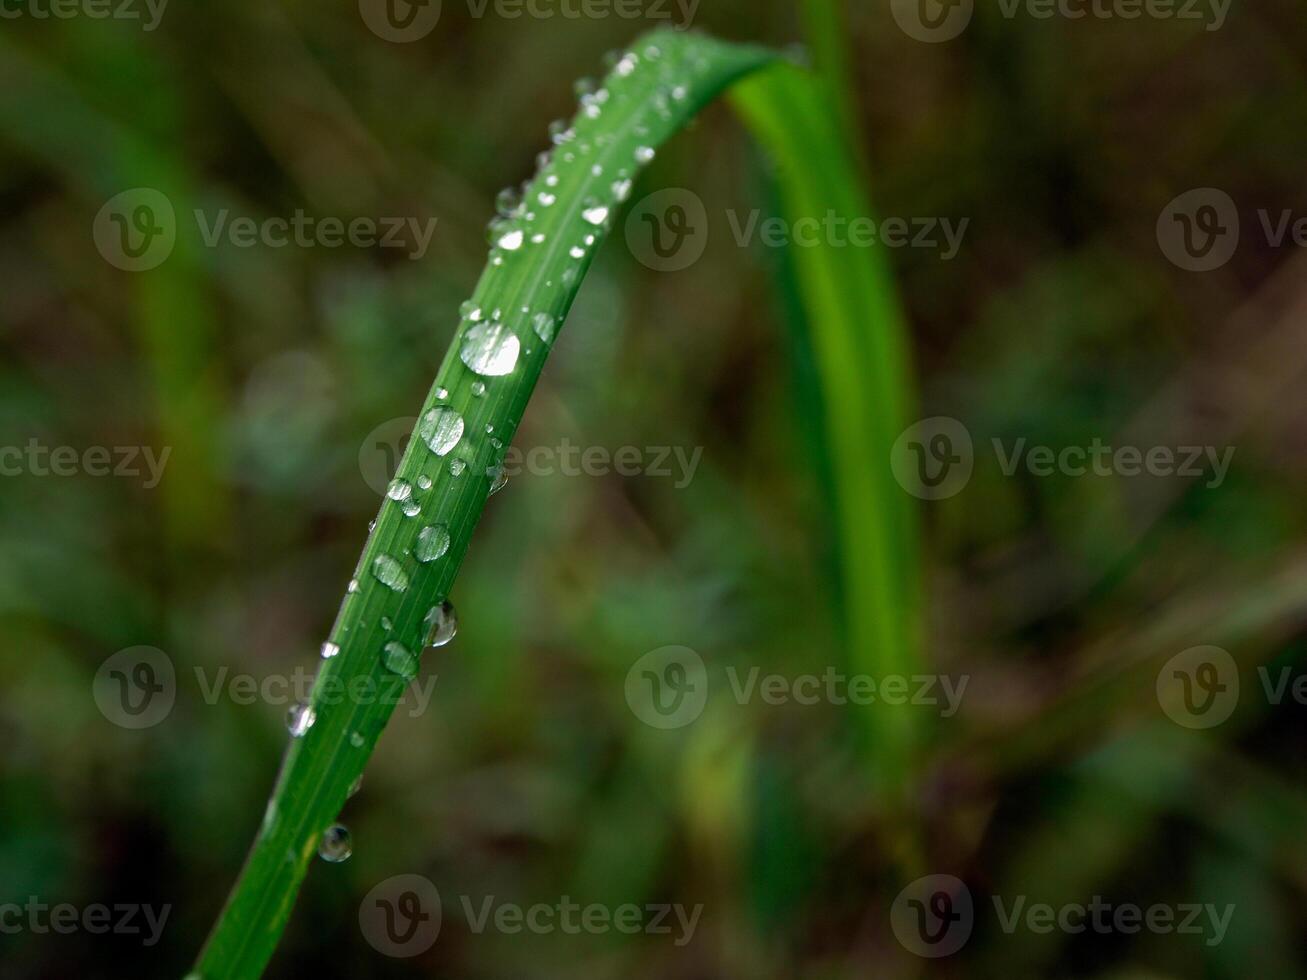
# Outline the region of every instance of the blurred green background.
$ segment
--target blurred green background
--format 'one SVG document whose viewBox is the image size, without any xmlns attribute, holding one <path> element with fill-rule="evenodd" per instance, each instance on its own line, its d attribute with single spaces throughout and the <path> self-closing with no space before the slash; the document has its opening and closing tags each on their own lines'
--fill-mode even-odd
<svg viewBox="0 0 1307 980">
<path fill-rule="evenodd" d="M 1267 698 L 1258 666 L 1298 676 L 1307 585 L 1301 506 L 1307 259 L 1264 232 L 1258 213 L 1307 215 L 1307 11 L 1284 0 L 1238 5 L 1216 31 L 1185 19 L 1042 19 L 981 6 L 959 38 L 929 45 L 901 30 L 888 2 L 858 1 L 848 15 L 856 140 L 879 216 L 967 219 L 962 249 L 885 248 L 909 326 L 923 416 L 957 418 L 975 442 L 975 473 L 955 496 L 922 503 L 926 670 L 969 680 L 957 715 L 921 707 L 922 738 L 903 794 L 887 794 L 859 705 L 738 703 L 727 675 L 853 673 L 842 637 L 841 544 L 830 517 L 814 367 L 783 250 L 736 242 L 731 222 L 776 213 L 770 164 L 721 105 L 661 153 L 631 197 L 682 187 L 705 202 L 710 232 L 703 257 L 677 273 L 650 270 L 616 227 L 560 337 L 515 445 L 703 449 L 694 478 L 522 473 L 489 506 L 453 595 L 462 625 L 454 644 L 425 657 L 422 680 L 437 678 L 428 710 L 397 713 L 346 813 L 355 855 L 311 871 L 271 977 L 1305 977 L 1304 704 Z M 529 175 L 550 121 L 575 111 L 574 80 L 602 73 L 602 57 L 677 8 L 649 3 L 643 17 L 511 17 L 449 0 L 429 36 L 401 45 L 370 32 L 355 3 L 174 2 L 158 21 L 39 17 L 7 0 L 0 28 L 0 445 L 168 448 L 164 478 L 39 475 L 30 465 L 0 479 L 0 902 L 171 906 L 158 944 L 120 933 L 0 931 L 0 977 L 181 977 L 198 951 L 258 828 L 286 738 L 284 702 L 204 697 L 216 677 L 310 674 L 380 497 L 367 478 L 380 426 L 417 410 L 480 267 L 497 191 Z M 1087 446 L 1096 438 L 1113 445 L 1235 447 L 1226 479 L 1005 474 L 991 443 Z M 436 219 L 430 250 L 206 245 L 190 214 Z M 1003 931 L 993 897 L 1041 902 L 1235 906 L 1221 943 L 1196 935 Z M 691 942 L 658 935 L 475 932 L 459 897 L 480 903 L 704 906 Z M 177 247 L 157 269 L 124 273 L 98 252 L 91 227 L 107 200 L 139 186 L 162 189 L 178 211 Z M 382 880 L 424 874 L 445 900 L 440 939 L 411 960 L 382 956 L 359 930 L 359 901 Z M 976 902 L 975 931 L 954 956 L 923 960 L 895 936 L 890 909 L 908 883 L 930 873 L 958 876 Z M 1169 659 L 1195 645 L 1223 646 L 1239 665 L 1242 696 L 1228 721 L 1200 732 L 1170 721 L 1156 687 Z M 628 669 L 665 645 L 690 646 L 706 663 L 711 693 L 701 717 L 673 731 L 645 725 L 626 699 Z M 1176 195 L 1207 186 L 1229 194 L 1244 233 L 1229 263 L 1199 274 L 1167 261 L 1155 228 Z M 115 725 L 91 695 L 98 669 L 119 649 L 160 648 L 176 666 L 176 704 L 164 720 L 138 731 Z M 702 0 L 694 27 L 785 48 L 804 37 L 798 9 L 782 0 Z"/>
</svg>

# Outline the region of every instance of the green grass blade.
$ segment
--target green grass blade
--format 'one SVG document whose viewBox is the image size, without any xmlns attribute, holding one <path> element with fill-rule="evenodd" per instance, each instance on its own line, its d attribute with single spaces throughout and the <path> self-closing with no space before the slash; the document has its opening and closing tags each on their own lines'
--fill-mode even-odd
<svg viewBox="0 0 1307 980">
<path fill-rule="evenodd" d="M 833 488 L 846 628 L 852 669 L 879 678 L 892 674 L 910 676 L 921 671 L 919 562 L 915 508 L 893 477 L 889 462 L 894 441 L 908 423 L 913 396 L 905 330 L 883 249 L 843 248 L 826 241 L 816 247 L 793 249 L 787 254 L 799 286 L 809 340 L 816 354 Z M 856 164 L 844 138 L 840 110 L 832 104 L 824 81 L 790 65 L 779 64 L 740 83 L 731 99 L 778 164 L 781 206 L 790 221 L 834 214 L 848 218 L 871 215 Z M 920 729 L 914 707 L 879 704 L 861 713 L 879 785 L 887 794 L 899 791 L 910 771 Z"/>
<path fill-rule="evenodd" d="M 199 959 L 195 972 L 206 980 L 258 977 L 271 958 L 324 830 L 334 823 L 408 679 L 383 665 L 383 647 L 394 642 L 415 653 L 424 647 L 427 613 L 447 597 L 491 488 L 492 473 L 510 444 L 550 348 L 531 326 L 537 315 L 556 325 L 566 315 L 597 247 L 636 174 L 657 148 L 727 85 L 776 57 L 761 48 L 731 45 L 684 33 L 654 32 L 637 43 L 603 83 L 604 96 L 588 98 L 569 133 L 527 190 L 525 211 L 504 223 L 472 300 L 485 321 L 501 310 L 503 324 L 521 349 L 513 370 L 501 376 L 478 376 L 459 354 L 477 325 L 465 318 L 419 416 L 448 407 L 463 419 L 463 436 L 451 451 L 438 457 L 417 432 L 399 465 L 397 478 L 411 486 L 422 513 L 408 518 L 400 501 L 385 500 L 331 635 L 341 652 L 324 663 L 313 690 L 316 721 L 288 750 L 262 826 L 243 871 Z M 450 544 L 441 558 L 422 564 L 414 557 L 423 527 L 446 527 Z M 394 561 L 408 584 L 401 592 L 385 585 L 373 570 Z"/>
</svg>

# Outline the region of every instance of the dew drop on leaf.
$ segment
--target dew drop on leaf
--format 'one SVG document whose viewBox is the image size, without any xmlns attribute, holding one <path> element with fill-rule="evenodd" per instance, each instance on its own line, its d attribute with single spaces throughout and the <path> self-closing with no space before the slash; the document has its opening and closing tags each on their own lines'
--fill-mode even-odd
<svg viewBox="0 0 1307 980">
<path fill-rule="evenodd" d="M 432 608 L 426 616 L 424 621 L 428 628 L 426 643 L 427 647 L 440 647 L 449 643 L 457 633 L 458 623 L 456 611 L 452 603 L 446 600 L 439 605 Z"/>
<path fill-rule="evenodd" d="M 417 676 L 419 663 L 419 657 L 398 642 L 392 641 L 384 645 L 382 660 L 386 669 L 408 680 Z"/>
<path fill-rule="evenodd" d="M 464 430 L 464 420 L 458 412 L 448 407 L 437 407 L 428 411 L 423 415 L 418 428 L 419 435 L 436 456 L 444 456 L 454 448 L 462 437 Z"/>
<path fill-rule="evenodd" d="M 409 578 L 398 561 L 389 555 L 382 554 L 373 559 L 372 572 L 375 578 L 385 586 L 397 592 L 404 592 L 409 587 Z"/>
<path fill-rule="evenodd" d="M 438 559 L 446 553 L 450 545 L 450 534 L 444 525 L 437 524 L 425 527 L 419 533 L 414 551 L 415 556 L 419 562 L 427 563 Z"/>
<path fill-rule="evenodd" d="M 316 721 L 316 713 L 311 705 L 306 702 L 297 702 L 287 712 L 287 730 L 293 738 L 301 738 L 306 734 Z"/>
<path fill-rule="evenodd" d="M 347 860 L 352 854 L 352 839 L 349 831 L 343 824 L 335 824 L 327 829 L 323 834 L 319 844 L 318 853 L 325 860 L 331 863 L 341 863 Z"/>
<path fill-rule="evenodd" d="M 503 322 L 497 320 L 474 325 L 465 333 L 460 352 L 461 358 L 467 367 L 476 373 L 485 376 L 502 376 L 511 373 L 516 366 L 520 351 L 520 341 Z"/>
</svg>

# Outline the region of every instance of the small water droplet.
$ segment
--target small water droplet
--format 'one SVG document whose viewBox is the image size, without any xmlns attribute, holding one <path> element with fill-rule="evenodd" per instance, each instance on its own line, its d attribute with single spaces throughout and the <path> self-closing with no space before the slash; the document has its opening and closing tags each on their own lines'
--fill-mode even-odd
<svg viewBox="0 0 1307 980">
<path fill-rule="evenodd" d="M 450 545 L 450 535 L 445 525 L 432 525 L 423 528 L 419 534 L 413 553 L 419 562 L 427 563 L 440 558 L 446 553 Z"/>
<path fill-rule="evenodd" d="M 546 239 L 546 235 L 543 233 L 537 233 L 532 236 L 532 242 L 536 244 L 543 243 Z"/>
<path fill-rule="evenodd" d="M 420 658 L 398 642 L 392 641 L 385 644 L 383 651 L 383 663 L 386 669 L 409 680 L 417 676 Z"/>
<path fill-rule="evenodd" d="M 512 215 L 515 210 L 521 206 L 521 201 L 519 193 L 515 188 L 507 187 L 500 191 L 496 198 L 496 207 L 499 212 L 506 216 Z"/>
<path fill-rule="evenodd" d="M 435 399 L 443 401 L 449 397 L 449 391 L 443 387 L 437 387 L 435 390 Z"/>
<path fill-rule="evenodd" d="M 397 501 L 403 501 L 407 499 L 411 496 L 413 488 L 408 481 L 398 478 L 391 481 L 387 489 L 387 496 L 391 499 Z"/>
<path fill-rule="evenodd" d="M 458 623 L 456 611 L 451 601 L 446 600 L 439 605 L 432 608 L 426 616 L 424 621 L 428 627 L 428 632 L 426 642 L 427 647 L 440 647 L 449 643 L 457 633 Z"/>
<path fill-rule="evenodd" d="M 547 344 L 552 342 L 556 334 L 558 323 L 555 317 L 548 313 L 542 312 L 536 314 L 532 319 L 531 323 L 533 330 L 540 339 Z"/>
<path fill-rule="evenodd" d="M 489 491 L 489 495 L 492 496 L 501 490 L 505 486 L 508 481 L 508 477 L 503 465 L 496 468 L 492 482 Z"/>
<path fill-rule="evenodd" d="M 332 659 L 340 653 L 340 646 L 333 642 L 328 641 L 323 643 L 320 650 L 321 659 Z"/>
<path fill-rule="evenodd" d="M 444 456 L 454 448 L 462 437 L 464 430 L 464 420 L 458 412 L 448 407 L 436 407 L 426 412 L 419 423 L 418 434 L 436 456 Z"/>
<path fill-rule="evenodd" d="M 459 312 L 462 318 L 474 321 L 479 320 L 482 314 L 478 304 L 470 299 L 461 304 Z"/>
<path fill-rule="evenodd" d="M 325 830 L 319 844 L 318 853 L 323 859 L 331 863 L 341 863 L 347 860 L 352 854 L 352 839 L 349 831 L 343 824 L 336 824 Z"/>
<path fill-rule="evenodd" d="M 357 732 L 353 732 L 349 737 L 350 745 L 356 748 L 360 748 L 364 746 L 365 740 L 361 733 Z"/>
<path fill-rule="evenodd" d="M 380 621 L 384 630 L 388 632 L 393 629 L 393 623 L 389 617 L 383 616 Z"/>
<path fill-rule="evenodd" d="M 347 593 L 352 594 L 357 592 L 359 587 L 358 579 L 351 579 L 347 587 Z"/>
<path fill-rule="evenodd" d="M 431 477 L 424 474 L 418 477 L 418 485 L 420 489 L 427 490 L 431 488 L 433 484 Z"/>
<path fill-rule="evenodd" d="M 502 235 L 497 241 L 497 245 L 506 251 L 515 251 L 521 248 L 524 240 L 524 232 L 520 229 L 515 229 Z"/>
<path fill-rule="evenodd" d="M 398 561 L 389 555 L 382 554 L 377 556 L 372 562 L 372 572 L 375 578 L 384 585 L 396 592 L 403 592 L 409 587 L 409 578 Z"/>
<path fill-rule="evenodd" d="M 475 381 L 470 387 L 471 393 L 476 397 L 483 397 L 486 391 L 486 387 L 484 383 L 480 381 Z"/>
<path fill-rule="evenodd" d="M 609 212 L 609 208 L 604 205 L 598 205 L 585 209 L 582 213 L 585 220 L 590 223 L 597 226 L 602 226 L 608 218 Z"/>
<path fill-rule="evenodd" d="M 585 250 L 579 246 L 573 246 L 569 251 L 570 256 L 575 259 L 581 259 L 585 257 Z"/>
<path fill-rule="evenodd" d="M 459 458 L 450 460 L 449 467 L 450 474 L 456 477 L 461 476 L 466 469 L 466 465 L 465 461 Z"/>
<path fill-rule="evenodd" d="M 406 517 L 414 517 L 421 513 L 421 504 L 415 499 L 411 498 L 401 502 L 401 510 Z"/>
<path fill-rule="evenodd" d="M 363 777 L 361 774 L 351 786 L 348 791 L 347 798 L 352 798 L 361 790 L 363 783 Z"/>
<path fill-rule="evenodd" d="M 641 146 L 636 149 L 635 154 L 635 159 L 642 164 L 647 164 L 655 160 L 656 152 L 653 148 L 646 146 Z"/>
<path fill-rule="evenodd" d="M 616 65 L 614 69 L 618 75 L 625 77 L 630 75 L 635 69 L 638 63 L 638 57 L 633 53 L 627 53 Z"/>
<path fill-rule="evenodd" d="M 304 736 L 316 721 L 316 713 L 312 706 L 306 702 L 297 702 L 287 711 L 287 728 L 292 738 L 299 738 Z"/>
<path fill-rule="evenodd" d="M 545 177 L 545 184 L 550 187 L 556 187 L 559 183 L 559 177 L 555 174 L 550 174 Z"/>
<path fill-rule="evenodd" d="M 539 203 L 545 207 L 549 207 L 555 204 L 557 199 L 555 194 L 543 190 L 538 196 Z"/>
<path fill-rule="evenodd" d="M 460 351 L 461 358 L 467 367 L 478 374 L 486 376 L 502 376 L 511 373 L 516 366 L 520 351 L 520 341 L 503 322 L 495 320 L 475 325 L 466 332 Z"/>
</svg>

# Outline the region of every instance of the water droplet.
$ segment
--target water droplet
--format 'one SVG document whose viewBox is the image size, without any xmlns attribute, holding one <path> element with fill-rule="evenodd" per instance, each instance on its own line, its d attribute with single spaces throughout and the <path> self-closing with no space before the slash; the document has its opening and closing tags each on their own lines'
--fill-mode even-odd
<svg viewBox="0 0 1307 980">
<path fill-rule="evenodd" d="M 545 207 L 553 206 L 557 199 L 555 194 L 543 190 L 538 196 L 539 203 Z"/>
<path fill-rule="evenodd" d="M 497 320 L 474 325 L 465 334 L 460 355 L 466 366 L 476 373 L 486 376 L 502 376 L 511 373 L 516 366 L 520 351 L 520 341 L 505 324 Z"/>
<path fill-rule="evenodd" d="M 486 433 L 490 434 L 494 432 L 494 427 L 493 423 L 487 423 L 485 429 Z"/>
<path fill-rule="evenodd" d="M 323 643 L 320 650 L 321 659 L 332 659 L 340 653 L 340 648 L 338 644 L 329 641 Z"/>
<path fill-rule="evenodd" d="M 318 852 L 323 859 L 331 863 L 341 863 L 347 860 L 352 854 L 352 839 L 349 831 L 344 825 L 336 824 L 324 831 L 319 845 Z"/>
<path fill-rule="evenodd" d="M 647 146 L 641 146 L 636 149 L 635 154 L 635 159 L 642 164 L 647 164 L 653 161 L 656 155 L 656 151 L 652 148 Z"/>
<path fill-rule="evenodd" d="M 364 746 L 365 740 L 361 733 L 357 732 L 353 732 L 349 737 L 350 745 L 356 748 L 360 748 Z"/>
<path fill-rule="evenodd" d="M 461 304 L 459 312 L 462 318 L 474 321 L 481 319 L 481 311 L 478 305 L 474 301 L 470 299 Z"/>
<path fill-rule="evenodd" d="M 405 480 L 397 478 L 391 481 L 387 489 L 387 496 L 391 499 L 397 501 L 403 501 L 408 499 L 412 493 L 412 486 Z"/>
<path fill-rule="evenodd" d="M 415 499 L 410 498 L 401 503 L 401 510 L 406 517 L 414 517 L 421 513 L 421 504 Z"/>
<path fill-rule="evenodd" d="M 524 240 L 524 232 L 520 229 L 515 229 L 500 236 L 497 242 L 498 246 L 506 251 L 515 251 L 521 248 Z"/>
<path fill-rule="evenodd" d="M 458 623 L 456 611 L 452 603 L 446 600 L 438 606 L 433 607 L 426 616 L 424 621 L 428 627 L 426 643 L 427 647 L 440 647 L 449 643 L 457 633 Z"/>
<path fill-rule="evenodd" d="M 450 534 L 444 525 L 432 525 L 423 528 L 419 534 L 414 551 L 417 560 L 424 563 L 433 561 L 443 556 L 448 550 L 450 543 Z"/>
<path fill-rule="evenodd" d="M 466 468 L 466 464 L 464 460 L 457 458 L 450 460 L 449 467 L 450 474 L 457 477 L 462 475 Z"/>
<path fill-rule="evenodd" d="M 298 702 L 287 711 L 287 728 L 292 738 L 299 738 L 304 736 L 316 721 L 316 712 L 308 702 Z"/>
<path fill-rule="evenodd" d="M 536 314 L 532 319 L 531 323 L 533 330 L 540 339 L 547 344 L 552 342 L 556 334 L 558 323 L 555 317 L 548 313 L 542 312 Z"/>
<path fill-rule="evenodd" d="M 384 630 L 388 632 L 393 629 L 393 623 L 389 617 L 383 616 L 380 621 Z"/>
<path fill-rule="evenodd" d="M 484 383 L 476 380 L 470 387 L 471 393 L 476 397 L 482 397 L 486 391 L 486 387 Z"/>
<path fill-rule="evenodd" d="M 418 434 L 436 456 L 444 456 L 454 448 L 462 437 L 464 430 L 464 420 L 456 411 L 448 407 L 437 407 L 426 412 L 419 423 Z"/>
<path fill-rule="evenodd" d="M 600 226 L 607 220 L 609 213 L 609 208 L 604 205 L 598 205 L 585 209 L 582 213 L 585 220 L 593 225 Z"/>
<path fill-rule="evenodd" d="M 537 233 L 532 236 L 531 241 L 536 244 L 543 243 L 546 239 L 546 235 L 543 233 Z"/>
<path fill-rule="evenodd" d="M 508 481 L 508 477 L 503 465 L 496 468 L 489 491 L 489 495 L 492 496 L 501 490 L 505 486 Z"/>
<path fill-rule="evenodd" d="M 372 572 L 375 578 L 384 585 L 396 592 L 403 592 L 409 587 L 409 578 L 398 561 L 389 555 L 382 554 L 377 556 L 372 563 Z"/>
<path fill-rule="evenodd" d="M 351 579 L 347 587 L 347 593 L 352 594 L 357 592 L 359 587 L 358 579 Z"/>
<path fill-rule="evenodd" d="M 559 177 L 555 174 L 550 174 L 545 177 L 545 184 L 550 187 L 556 187 L 559 183 Z"/>
<path fill-rule="evenodd" d="M 418 477 L 418 485 L 420 489 L 427 490 L 431 488 L 433 484 L 431 477 L 424 474 Z"/>
<path fill-rule="evenodd" d="M 361 790 L 363 783 L 363 777 L 361 774 L 351 786 L 348 791 L 347 798 L 352 798 Z"/>
<path fill-rule="evenodd" d="M 499 212 L 506 216 L 512 215 L 515 210 L 519 208 L 522 202 L 518 191 L 515 188 L 509 187 L 500 191 L 496 198 L 496 207 Z"/>
<path fill-rule="evenodd" d="M 574 246 L 568 251 L 571 257 L 579 260 L 585 257 L 585 250 L 579 246 Z"/>
<path fill-rule="evenodd" d="M 418 675 L 419 657 L 413 653 L 400 643 L 392 641 L 385 644 L 383 651 L 383 665 L 390 671 L 410 680 Z"/>
<path fill-rule="evenodd" d="M 635 69 L 638 63 L 638 57 L 633 53 L 627 53 L 616 65 L 614 69 L 618 75 L 625 77 L 630 75 Z"/>
<path fill-rule="evenodd" d="M 612 185 L 612 192 L 619 202 L 624 202 L 629 198 L 632 188 L 632 182 L 629 178 L 616 181 Z"/>
</svg>

